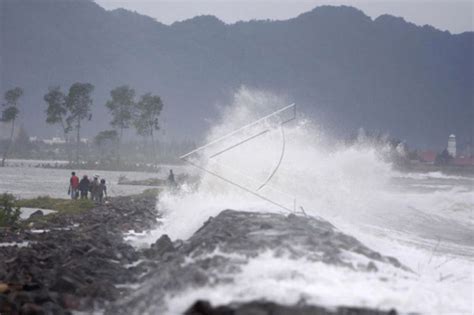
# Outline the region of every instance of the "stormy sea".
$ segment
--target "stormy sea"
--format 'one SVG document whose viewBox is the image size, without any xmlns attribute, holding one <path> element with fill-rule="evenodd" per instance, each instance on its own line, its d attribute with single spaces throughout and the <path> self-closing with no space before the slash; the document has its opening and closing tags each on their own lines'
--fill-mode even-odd
<svg viewBox="0 0 474 315">
<path fill-rule="evenodd" d="M 224 257 L 230 261 L 238 261 L 238 268 L 233 273 L 224 268 L 213 275 L 217 279 L 197 288 L 187 288 L 178 293 L 168 294 L 164 301 L 170 314 L 182 313 L 195 299 L 205 299 L 217 305 L 238 301 L 265 300 L 294 305 L 300 301 L 327 306 L 352 305 L 376 308 L 395 308 L 403 313 L 442 314 L 466 314 L 472 312 L 474 243 L 473 234 L 473 192 L 474 176 L 445 175 L 440 172 L 422 173 L 409 173 L 395 170 L 391 162 L 382 157 L 384 148 L 376 147 L 363 139 L 350 146 L 332 140 L 318 127 L 317 123 L 297 114 L 296 119 L 284 124 L 284 134 L 277 128 L 258 137 L 252 137 L 257 131 L 253 126 L 236 134 L 232 132 L 262 117 L 273 107 L 277 109 L 285 103 L 280 98 L 263 93 L 254 93 L 244 90 L 236 95 L 233 106 L 224 109 L 220 123 L 212 128 L 208 136 L 210 144 L 223 135 L 230 135 L 231 140 L 225 139 L 217 144 L 226 150 L 211 148 L 220 153 L 216 158 L 206 148 L 191 162 L 204 168 L 199 186 L 184 185 L 179 192 L 171 191 L 162 193 L 156 205 L 164 214 L 157 229 L 143 235 L 129 234 L 129 240 L 136 246 L 148 246 L 164 233 L 174 240 L 189 240 L 210 217 L 217 217 L 224 208 L 258 214 L 295 215 L 309 221 L 315 219 L 332 224 L 335 230 L 355 238 L 369 248 L 382 254 L 396 258 L 404 268 L 399 268 L 390 263 L 375 261 L 376 272 L 366 272 L 314 258 L 315 252 L 311 250 L 300 250 L 306 241 L 294 233 L 269 229 L 267 234 L 280 233 L 276 244 L 268 244 L 250 255 L 243 248 L 234 253 L 223 246 L 213 247 L 213 251 L 193 252 L 190 261 L 214 257 Z M 351 251 L 351 246 L 340 254 L 349 267 L 367 263 L 368 257 Z M 232 225 L 246 225 L 245 221 L 236 220 Z M 263 188 L 259 186 L 268 179 L 269 174 L 273 175 Z M 219 281 L 231 277 L 230 281 Z M 143 309 L 154 309 L 147 305 Z"/>
<path fill-rule="evenodd" d="M 204 300 L 214 305 L 255 301 L 271 301 L 286 305 L 306 304 L 326 307 L 353 306 L 374 309 L 395 309 L 401 313 L 440 314 L 467 314 L 472 313 L 474 244 L 473 233 L 473 193 L 474 177 L 467 175 L 447 175 L 440 172 L 419 173 L 398 171 L 384 155 L 385 148 L 361 137 L 351 144 L 336 141 L 318 126 L 318 122 L 307 118 L 292 107 L 278 113 L 287 104 L 286 100 L 264 93 L 242 90 L 236 94 L 233 105 L 223 109 L 220 122 L 212 126 L 204 143 L 211 144 L 189 155 L 187 166 L 174 167 L 177 173 L 188 173 L 200 179 L 161 192 L 155 206 L 160 213 L 155 230 L 126 233 L 126 240 L 136 248 L 148 248 L 160 240 L 170 242 L 174 254 L 166 256 L 155 273 L 150 273 L 138 283 L 130 284 L 134 292 L 105 309 L 105 313 L 140 314 L 179 314 L 184 312 L 197 300 Z M 67 171 L 26 168 L 3 168 L 1 186 L 20 196 L 65 194 Z M 118 172 L 100 173 L 109 178 L 112 195 L 136 193 L 145 187 L 117 186 Z M 128 173 L 128 177 L 134 179 L 146 178 L 150 174 Z"/>
</svg>

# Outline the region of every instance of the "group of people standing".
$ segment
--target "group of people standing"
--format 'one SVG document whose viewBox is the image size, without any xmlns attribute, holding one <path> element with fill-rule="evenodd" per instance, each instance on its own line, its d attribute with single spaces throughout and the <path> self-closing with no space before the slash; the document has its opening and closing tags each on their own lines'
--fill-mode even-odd
<svg viewBox="0 0 474 315">
<path fill-rule="evenodd" d="M 105 197 L 107 197 L 107 191 L 106 182 L 104 178 L 99 181 L 99 175 L 94 175 L 93 180 L 89 180 L 88 176 L 84 175 L 80 181 L 75 172 L 71 173 L 70 183 L 68 191 L 72 199 L 79 199 L 79 195 L 81 199 L 87 199 L 90 192 L 90 199 L 94 201 L 99 203 L 103 203 Z"/>
</svg>

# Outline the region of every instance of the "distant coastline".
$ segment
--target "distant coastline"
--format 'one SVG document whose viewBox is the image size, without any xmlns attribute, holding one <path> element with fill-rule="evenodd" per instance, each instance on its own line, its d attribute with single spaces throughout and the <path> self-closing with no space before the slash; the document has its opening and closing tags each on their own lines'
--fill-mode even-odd
<svg viewBox="0 0 474 315">
<path fill-rule="evenodd" d="M 474 166 L 470 165 L 463 166 L 453 165 L 439 165 L 423 163 L 410 163 L 402 166 L 396 166 L 395 168 L 400 171 L 409 172 L 423 173 L 440 172 L 449 175 L 474 175 Z"/>
</svg>

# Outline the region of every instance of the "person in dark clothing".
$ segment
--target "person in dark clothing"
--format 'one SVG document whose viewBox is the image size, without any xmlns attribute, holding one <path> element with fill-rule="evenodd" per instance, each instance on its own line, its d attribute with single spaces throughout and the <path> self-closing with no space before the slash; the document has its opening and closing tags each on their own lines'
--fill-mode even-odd
<svg viewBox="0 0 474 315">
<path fill-rule="evenodd" d="M 171 168 L 169 173 L 168 180 L 168 184 L 173 187 L 177 186 L 176 185 L 176 183 L 173 171 Z"/>
<path fill-rule="evenodd" d="M 102 205 L 104 196 L 107 197 L 107 190 L 106 183 L 105 179 L 101 179 L 98 188 L 98 200 L 101 205 Z"/>
<path fill-rule="evenodd" d="M 98 201 L 99 193 L 99 186 L 100 184 L 98 178 L 99 178 L 98 175 L 95 175 L 93 180 L 90 184 L 91 199 L 94 201 Z"/>
<path fill-rule="evenodd" d="M 90 189 L 90 181 L 87 176 L 85 174 L 79 183 L 79 188 L 81 199 L 87 199 L 88 197 L 88 193 Z"/>
</svg>

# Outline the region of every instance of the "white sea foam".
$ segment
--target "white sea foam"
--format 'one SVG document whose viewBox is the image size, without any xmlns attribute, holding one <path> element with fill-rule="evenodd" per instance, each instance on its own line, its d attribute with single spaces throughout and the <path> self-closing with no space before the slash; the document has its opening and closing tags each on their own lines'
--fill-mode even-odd
<svg viewBox="0 0 474 315">
<path fill-rule="evenodd" d="M 472 176 L 451 175 L 445 174 L 441 172 L 437 171 L 439 172 L 416 173 L 410 173 L 394 172 L 394 176 L 416 179 L 449 179 L 460 180 L 458 179 L 474 180 Z"/>
<path fill-rule="evenodd" d="M 471 297 L 471 292 L 466 289 L 466 280 L 452 277 L 443 281 L 439 278 L 442 272 L 432 273 L 432 270 L 425 270 L 420 274 L 409 273 L 384 264 L 378 264 L 379 271 L 375 273 L 357 272 L 352 270 L 303 259 L 292 259 L 285 257 L 275 257 L 272 252 L 265 252 L 242 267 L 242 271 L 235 279 L 235 283 L 197 288 L 192 288 L 178 295 L 170 295 L 167 300 L 168 314 L 180 314 L 194 302 L 198 299 L 207 299 L 215 303 L 243 302 L 258 299 L 264 299 L 285 304 L 294 304 L 302 300 L 311 303 L 332 307 L 343 305 L 355 305 L 374 308 L 388 309 L 395 308 L 404 311 L 408 311 L 430 314 L 469 314 L 472 308 L 467 302 Z"/>
<path fill-rule="evenodd" d="M 266 187 L 259 191 L 263 196 L 289 209 L 304 210 L 308 215 L 320 216 L 330 221 L 347 234 L 355 236 L 374 249 L 399 258 L 401 262 L 417 271 L 419 265 L 427 266 L 417 276 L 382 268 L 378 273 L 367 275 L 328 265 L 301 260 L 297 261 L 265 254 L 250 262 L 236 279 L 236 284 L 213 288 L 194 289 L 169 299 L 170 310 L 181 310 L 197 298 L 209 299 L 216 304 L 237 300 L 250 300 L 256 298 L 265 298 L 291 304 L 303 297 L 311 302 L 327 305 L 339 305 L 344 304 L 377 307 L 395 307 L 403 312 L 413 311 L 429 314 L 472 313 L 473 270 L 472 208 L 473 200 L 472 189 L 460 190 L 451 181 L 452 189 L 428 193 L 416 190 L 402 191 L 393 186 L 391 180 L 402 175 L 391 170 L 391 165 L 380 158 L 378 150 L 364 141 L 349 147 L 333 142 L 312 122 L 300 116 L 297 121 L 285 125 L 285 154 L 279 169 Z M 150 244 L 165 232 L 173 239 L 187 239 L 210 217 L 225 209 L 288 213 L 284 209 L 243 191 L 211 175 L 204 173 L 198 190 L 183 186 L 181 194 L 165 193 L 161 195 L 157 206 L 164 214 L 161 227 L 145 236 L 135 238 L 135 243 Z M 199 160 L 195 162 L 254 191 L 269 175 L 278 161 L 283 139 L 278 129 L 224 153 L 213 161 Z M 235 96 L 234 103 L 223 111 L 222 120 L 209 131 L 208 141 L 214 140 L 285 105 L 277 96 L 242 88 Z M 420 178 L 415 175 L 407 175 L 413 179 L 424 181 L 445 176 L 438 174 L 429 174 Z"/>
</svg>

